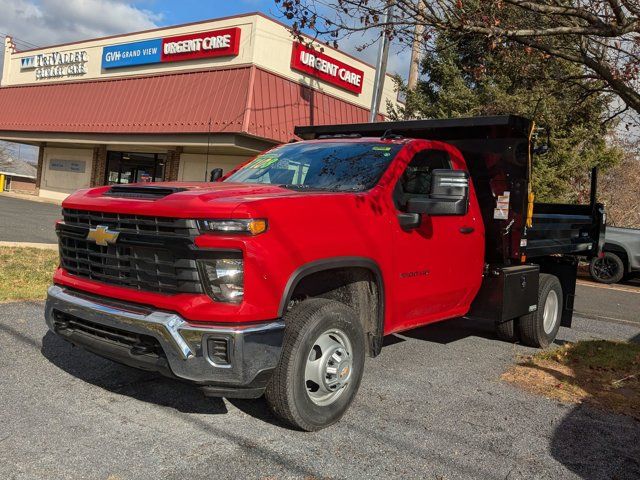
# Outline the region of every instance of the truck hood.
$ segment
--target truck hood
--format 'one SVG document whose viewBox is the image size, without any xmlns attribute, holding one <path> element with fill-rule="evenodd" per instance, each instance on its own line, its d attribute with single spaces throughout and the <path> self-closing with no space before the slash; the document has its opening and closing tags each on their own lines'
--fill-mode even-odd
<svg viewBox="0 0 640 480">
<path fill-rule="evenodd" d="M 107 186 L 77 191 L 66 199 L 61 206 L 67 209 L 92 210 L 117 213 L 184 218 L 230 218 L 239 206 L 269 199 L 306 196 L 333 196 L 342 194 L 329 192 L 306 192 L 296 191 L 274 185 L 266 185 L 219 182 L 214 183 L 196 182 L 162 182 L 150 184 L 133 184 L 117 186 Z"/>
</svg>

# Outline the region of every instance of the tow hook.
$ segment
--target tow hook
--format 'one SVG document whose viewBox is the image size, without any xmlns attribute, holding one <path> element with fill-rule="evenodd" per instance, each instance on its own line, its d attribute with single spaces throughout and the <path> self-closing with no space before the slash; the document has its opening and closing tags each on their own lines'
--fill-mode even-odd
<svg viewBox="0 0 640 480">
<path fill-rule="evenodd" d="M 130 350 L 131 355 L 143 355 L 150 354 L 154 352 L 154 347 L 150 345 L 139 344 L 135 344 Z"/>
</svg>

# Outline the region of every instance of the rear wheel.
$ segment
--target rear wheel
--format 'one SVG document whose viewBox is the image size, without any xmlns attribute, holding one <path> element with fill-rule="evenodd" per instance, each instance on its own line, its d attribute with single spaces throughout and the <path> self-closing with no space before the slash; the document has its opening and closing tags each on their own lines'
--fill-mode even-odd
<svg viewBox="0 0 640 480">
<path fill-rule="evenodd" d="M 308 431 L 318 430 L 337 422 L 347 410 L 356 395 L 362 377 L 365 353 L 364 337 L 361 324 L 355 312 L 347 306 L 337 301 L 317 298 L 303 301 L 285 315 L 286 330 L 281 358 L 265 393 L 268 404 L 277 416 L 293 426 Z"/>
<path fill-rule="evenodd" d="M 551 344 L 554 340 L 560 327 L 563 307 L 563 297 L 561 285 L 557 277 L 549 274 L 540 274 L 537 310 L 518 319 L 519 332 L 521 341 L 524 344 L 533 347 L 545 348 Z"/>
<path fill-rule="evenodd" d="M 625 273 L 624 263 L 620 257 L 614 253 L 610 252 L 605 252 L 603 256 L 592 259 L 590 266 L 590 274 L 595 280 L 601 283 L 610 284 L 619 282 L 623 277 Z"/>
<path fill-rule="evenodd" d="M 504 322 L 496 323 L 496 333 L 499 339 L 511 343 L 515 343 L 519 341 L 519 338 L 517 324 L 517 319 L 512 319 Z"/>
</svg>

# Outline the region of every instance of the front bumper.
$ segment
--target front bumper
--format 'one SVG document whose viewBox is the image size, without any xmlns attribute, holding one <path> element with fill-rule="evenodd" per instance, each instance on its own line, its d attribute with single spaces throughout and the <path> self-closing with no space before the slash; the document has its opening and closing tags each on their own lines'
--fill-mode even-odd
<svg viewBox="0 0 640 480">
<path fill-rule="evenodd" d="M 147 307 L 86 294 L 53 284 L 49 289 L 45 310 L 46 323 L 51 330 L 65 339 L 94 353 L 133 367 L 154 371 L 199 384 L 207 395 L 250 398 L 260 396 L 279 360 L 284 332 L 284 322 L 274 321 L 240 325 L 192 325 L 175 313 L 155 310 Z M 219 347 L 226 344 L 226 361 L 220 361 Z"/>
</svg>

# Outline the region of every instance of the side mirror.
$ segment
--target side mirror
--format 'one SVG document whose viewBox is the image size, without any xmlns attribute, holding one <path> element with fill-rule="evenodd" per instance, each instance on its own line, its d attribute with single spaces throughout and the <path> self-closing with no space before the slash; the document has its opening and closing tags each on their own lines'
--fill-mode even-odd
<svg viewBox="0 0 640 480">
<path fill-rule="evenodd" d="M 428 214 L 433 216 L 456 215 L 464 215 L 468 212 L 469 194 L 469 176 L 467 172 L 457 170 L 437 169 L 432 172 L 431 194 L 427 197 L 415 197 L 408 200 L 406 209 L 408 213 Z"/>
<path fill-rule="evenodd" d="M 215 168 L 211 170 L 210 175 L 210 182 L 215 182 L 219 180 L 223 175 L 223 169 L 221 168 Z"/>
</svg>

